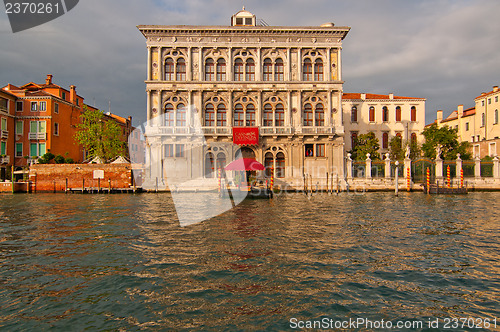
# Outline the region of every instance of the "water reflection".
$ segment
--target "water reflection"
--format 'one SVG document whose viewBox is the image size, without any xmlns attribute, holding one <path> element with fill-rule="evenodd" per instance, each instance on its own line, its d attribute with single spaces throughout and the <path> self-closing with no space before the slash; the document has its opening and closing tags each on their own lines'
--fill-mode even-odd
<svg viewBox="0 0 500 332">
<path fill-rule="evenodd" d="M 388 193 L 372 193 L 361 195 L 316 195 L 309 199 L 297 194 L 284 196 L 271 200 L 246 201 L 221 215 L 196 225 L 180 227 L 171 196 L 167 194 L 130 195 L 4 195 L 0 205 L 0 328 L 10 330 L 49 329 L 119 329 L 284 330 L 291 316 L 303 319 L 364 317 L 374 319 L 426 319 L 432 317 L 499 317 L 499 222 L 495 212 L 500 206 L 499 193 L 473 193 L 466 196 L 430 196 L 403 193 L 398 197 Z"/>
</svg>

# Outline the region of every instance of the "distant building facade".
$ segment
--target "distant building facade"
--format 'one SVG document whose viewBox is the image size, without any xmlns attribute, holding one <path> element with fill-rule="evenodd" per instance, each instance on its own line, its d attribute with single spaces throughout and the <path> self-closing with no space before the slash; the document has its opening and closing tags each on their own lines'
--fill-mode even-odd
<svg viewBox="0 0 500 332">
<path fill-rule="evenodd" d="M 31 82 L 20 87 L 10 84 L 0 89 L 0 111 L 1 117 L 6 119 L 6 130 L 2 129 L 2 146 L 6 146 L 6 153 L 9 158 L 9 164 L 19 170 L 24 166 L 37 162 L 39 157 L 43 156 L 46 152 L 72 159 L 76 162 L 82 162 L 86 159 L 84 151 L 74 138 L 84 106 L 92 107 L 84 104 L 84 98 L 78 95 L 73 84 L 69 90 L 53 83 L 51 75 L 47 75 L 44 85 Z M 106 114 L 105 117 L 110 121 L 115 121 L 120 127 L 122 131 L 121 137 L 124 142 L 128 142 L 128 137 L 132 130 L 131 117 L 125 118 L 112 114 Z M 8 107 L 3 106 L 6 102 Z"/>
<path fill-rule="evenodd" d="M 418 98 L 395 96 L 392 94 L 385 95 L 361 93 L 344 93 L 342 103 L 344 122 L 344 128 L 346 135 L 346 151 L 352 150 L 355 139 L 361 134 L 374 133 L 380 144 L 380 152 L 385 153 L 389 151 L 389 143 L 391 138 L 398 136 L 402 138 L 403 142 L 412 140 L 422 143 L 424 139 L 422 133 L 425 126 L 425 98 Z"/>
<path fill-rule="evenodd" d="M 350 27 L 336 27 L 331 23 L 316 27 L 279 27 L 257 26 L 255 15 L 243 9 L 232 17 L 230 26 L 137 26 L 146 39 L 148 52 L 146 89 L 147 93 L 147 116 L 150 127 L 147 135 L 145 187 L 159 185 L 161 190 L 167 187 L 167 176 L 184 179 L 199 178 L 213 179 L 217 170 L 239 155 L 255 159 L 274 171 L 277 182 L 290 187 L 301 187 L 306 174 L 315 182 L 324 181 L 327 172 L 344 177 L 344 128 L 342 122 L 342 101 L 343 85 L 341 59 L 342 42 Z M 194 149 L 192 137 L 196 126 L 200 127 L 207 144 L 200 150 Z M 192 170 L 193 164 L 201 165 Z"/>
<path fill-rule="evenodd" d="M 498 86 L 494 86 L 492 91 L 483 94 L 474 99 L 475 103 L 475 107 L 469 108 L 464 110 L 464 106 L 460 105 L 447 117 L 443 119 L 443 111 L 438 109 L 435 123 L 440 127 L 445 126 L 456 129 L 458 136 L 461 141 L 466 141 L 471 143 L 473 157 L 483 158 L 486 156 L 494 157 L 500 155 L 500 131 L 499 116 L 500 104 L 499 100 L 500 96 L 500 91 Z"/>
</svg>

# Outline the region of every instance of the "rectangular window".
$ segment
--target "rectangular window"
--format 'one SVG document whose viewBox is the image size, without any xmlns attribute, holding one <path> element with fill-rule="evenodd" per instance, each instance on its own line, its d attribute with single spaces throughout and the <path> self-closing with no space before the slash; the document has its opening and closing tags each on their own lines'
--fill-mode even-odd
<svg viewBox="0 0 500 332">
<path fill-rule="evenodd" d="M 482 106 L 484 106 L 485 105 L 485 101 L 483 99 L 482 101 Z"/>
<path fill-rule="evenodd" d="M 2 141 L 0 147 L 0 153 L 1 155 L 5 155 L 6 153 L 6 142 L 4 141 Z"/>
<path fill-rule="evenodd" d="M 46 122 L 44 121 L 30 121 L 30 133 L 46 133 Z"/>
<path fill-rule="evenodd" d="M 37 102 L 31 102 L 31 111 L 37 111 Z"/>
<path fill-rule="evenodd" d="M 316 147 L 316 157 L 325 157 L 325 144 L 317 144 Z"/>
<path fill-rule="evenodd" d="M 314 155 L 314 145 L 312 144 L 305 144 L 305 157 L 313 157 Z"/>
<path fill-rule="evenodd" d="M 41 101 L 40 104 L 40 111 L 46 111 L 46 103 L 45 101 Z"/>
<path fill-rule="evenodd" d="M 498 96 L 495 97 L 495 102 L 498 102 Z"/>
<path fill-rule="evenodd" d="M 62 99 L 65 100 L 66 100 L 66 93 L 64 92 L 62 92 Z"/>
<path fill-rule="evenodd" d="M 30 157 L 36 157 L 37 155 L 37 144 L 35 143 L 31 143 L 30 146 Z"/>
<path fill-rule="evenodd" d="M 488 99 L 488 104 L 491 104 L 491 98 Z"/>
<path fill-rule="evenodd" d="M 0 109 L 8 111 L 8 100 L 4 98 L 0 98 Z"/>
<path fill-rule="evenodd" d="M 7 125 L 7 119 L 5 118 L 1 118 L 1 128 L 0 128 L 2 131 L 6 131 L 8 130 Z"/>
<path fill-rule="evenodd" d="M 465 130 L 468 131 L 469 131 L 469 123 L 468 121 L 465 125 Z"/>
<path fill-rule="evenodd" d="M 18 157 L 23 157 L 23 143 L 16 143 L 16 149 L 15 156 Z"/>
<path fill-rule="evenodd" d="M 23 102 L 21 101 L 17 101 L 16 104 L 16 111 L 18 112 L 22 112 L 23 110 Z"/>
<path fill-rule="evenodd" d="M 57 114 L 59 113 L 59 105 L 60 104 L 56 103 L 54 105 L 54 113 L 58 113 Z"/>
<path fill-rule="evenodd" d="M 79 100 L 77 97 L 76 101 L 76 105 L 79 106 Z"/>
<path fill-rule="evenodd" d="M 16 121 L 16 134 L 18 135 L 22 135 L 23 133 L 23 121 L 18 121 L 20 120 Z"/>
<path fill-rule="evenodd" d="M 40 143 L 38 144 L 39 148 L 39 156 L 43 156 L 46 152 L 46 144 L 44 143 Z"/>
<path fill-rule="evenodd" d="M 56 136 L 59 136 L 59 125 L 58 123 L 54 123 L 54 133 L 52 133 Z"/>
<path fill-rule="evenodd" d="M 174 153 L 173 144 L 166 144 L 165 147 L 165 156 L 166 158 L 170 158 L 174 157 Z"/>
<path fill-rule="evenodd" d="M 185 153 L 185 149 L 183 144 L 177 144 L 176 147 L 176 157 L 184 157 Z"/>
</svg>

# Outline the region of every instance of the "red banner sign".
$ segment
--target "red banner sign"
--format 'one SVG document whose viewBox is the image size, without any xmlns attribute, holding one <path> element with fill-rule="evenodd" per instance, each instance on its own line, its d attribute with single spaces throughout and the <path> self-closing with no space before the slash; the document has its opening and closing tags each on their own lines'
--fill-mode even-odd
<svg viewBox="0 0 500 332">
<path fill-rule="evenodd" d="M 259 131 L 258 127 L 233 127 L 233 144 L 242 145 L 258 145 Z"/>
</svg>

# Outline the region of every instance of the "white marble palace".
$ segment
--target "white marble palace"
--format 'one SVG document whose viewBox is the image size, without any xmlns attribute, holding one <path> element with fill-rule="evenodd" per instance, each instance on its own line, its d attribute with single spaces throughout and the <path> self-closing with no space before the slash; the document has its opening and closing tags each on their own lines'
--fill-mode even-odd
<svg viewBox="0 0 500 332">
<path fill-rule="evenodd" d="M 138 26 L 147 43 L 147 127 L 146 170 L 144 188 L 150 189 L 157 185 L 159 190 L 167 189 L 172 178 L 178 182 L 193 179 L 205 179 L 208 186 L 215 181 L 217 170 L 241 155 L 255 159 L 275 171 L 276 184 L 292 189 L 301 189 L 306 176 L 313 184 L 325 182 L 327 175 L 343 178 L 345 153 L 342 101 L 343 89 L 342 64 L 342 42 L 351 28 L 328 23 L 315 27 L 283 27 L 258 25 L 255 15 L 243 9 L 231 17 L 231 26 L 179 26 L 145 25 Z"/>
</svg>

